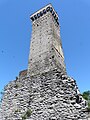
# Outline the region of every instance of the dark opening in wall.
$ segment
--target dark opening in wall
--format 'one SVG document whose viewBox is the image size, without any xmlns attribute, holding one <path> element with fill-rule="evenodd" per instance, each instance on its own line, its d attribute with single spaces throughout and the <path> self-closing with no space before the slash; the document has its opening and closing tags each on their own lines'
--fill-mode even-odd
<svg viewBox="0 0 90 120">
<path fill-rule="evenodd" d="M 50 9 L 51 14 L 53 10 L 51 6 Z"/>
<path fill-rule="evenodd" d="M 76 98 L 76 103 L 79 103 L 79 95 L 77 95 Z"/>
<path fill-rule="evenodd" d="M 56 18 L 56 14 L 54 14 L 54 18 Z"/>
<path fill-rule="evenodd" d="M 37 15 L 34 15 L 34 18 L 37 19 Z"/>
<path fill-rule="evenodd" d="M 37 13 L 37 17 L 39 18 L 40 17 L 40 13 Z"/>
<path fill-rule="evenodd" d="M 38 56 L 41 57 L 41 55 Z"/>
<path fill-rule="evenodd" d="M 31 20 L 34 21 L 34 17 L 31 17 Z"/>
<path fill-rule="evenodd" d="M 50 11 L 50 7 L 47 7 L 46 10 L 47 12 Z"/>
<path fill-rule="evenodd" d="M 55 12 L 53 10 L 52 14 L 54 17 Z"/>
<path fill-rule="evenodd" d="M 44 15 L 43 14 L 42 10 L 40 13 L 40 16 Z"/>
<path fill-rule="evenodd" d="M 16 92 L 15 96 L 19 95 L 17 94 Z"/>
<path fill-rule="evenodd" d="M 70 100 L 73 100 L 73 97 L 70 97 Z"/>
<path fill-rule="evenodd" d="M 54 50 L 53 47 L 52 50 Z"/>
<path fill-rule="evenodd" d="M 44 8 L 43 13 L 46 14 L 46 10 Z"/>
<path fill-rule="evenodd" d="M 51 57 L 54 58 L 54 55 Z"/>
</svg>

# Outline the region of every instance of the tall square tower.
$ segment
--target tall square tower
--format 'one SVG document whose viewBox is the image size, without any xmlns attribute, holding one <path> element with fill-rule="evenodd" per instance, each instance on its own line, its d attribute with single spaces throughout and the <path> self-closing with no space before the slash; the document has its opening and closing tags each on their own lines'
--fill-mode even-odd
<svg viewBox="0 0 90 120">
<path fill-rule="evenodd" d="M 62 46 L 60 34 L 60 29 L 59 25 L 58 16 L 51 4 L 48 5 L 31 15 L 30 18 L 32 22 L 32 34 L 31 38 L 30 53 L 29 58 L 28 71 L 28 75 L 30 75 L 30 76 L 45 72 L 56 69 L 63 71 L 61 72 L 66 72 L 66 68 L 65 67 L 63 51 Z"/>
</svg>

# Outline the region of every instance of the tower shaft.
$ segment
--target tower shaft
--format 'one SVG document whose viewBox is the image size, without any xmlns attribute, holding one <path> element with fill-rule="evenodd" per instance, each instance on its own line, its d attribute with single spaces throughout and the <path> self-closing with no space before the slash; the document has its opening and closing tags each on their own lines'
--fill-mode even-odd
<svg viewBox="0 0 90 120">
<path fill-rule="evenodd" d="M 63 53 L 61 40 L 60 33 L 60 29 L 58 20 L 58 16 L 57 14 L 51 5 L 50 4 L 35 13 L 30 17 L 32 21 L 32 33 L 30 49 L 29 61 L 28 68 L 28 74 L 32 76 L 33 75 L 38 74 L 40 73 L 49 71 L 54 69 L 58 69 L 64 72 L 66 71 L 64 61 L 64 57 Z"/>
</svg>

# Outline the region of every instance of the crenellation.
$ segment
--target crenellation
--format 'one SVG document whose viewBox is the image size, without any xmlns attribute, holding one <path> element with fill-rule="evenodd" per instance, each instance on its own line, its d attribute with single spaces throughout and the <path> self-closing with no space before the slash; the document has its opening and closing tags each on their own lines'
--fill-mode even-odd
<svg viewBox="0 0 90 120">
<path fill-rule="evenodd" d="M 42 16 L 47 15 L 45 14 L 51 13 L 57 24 L 59 25 L 58 18 L 58 16 L 51 4 L 50 4 L 46 6 L 35 13 L 30 16 L 31 21 L 34 22 L 38 19 L 43 18 Z"/>
</svg>

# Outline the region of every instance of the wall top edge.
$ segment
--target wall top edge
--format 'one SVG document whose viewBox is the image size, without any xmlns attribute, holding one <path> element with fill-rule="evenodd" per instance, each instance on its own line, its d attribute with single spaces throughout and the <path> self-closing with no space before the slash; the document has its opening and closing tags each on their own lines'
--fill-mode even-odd
<svg viewBox="0 0 90 120">
<path fill-rule="evenodd" d="M 30 15 L 30 19 L 35 15 L 36 15 L 48 7 L 52 7 L 54 12 L 55 12 L 55 13 L 58 18 L 58 15 L 51 3 L 42 8 Z"/>
</svg>

